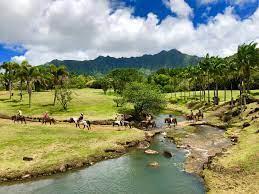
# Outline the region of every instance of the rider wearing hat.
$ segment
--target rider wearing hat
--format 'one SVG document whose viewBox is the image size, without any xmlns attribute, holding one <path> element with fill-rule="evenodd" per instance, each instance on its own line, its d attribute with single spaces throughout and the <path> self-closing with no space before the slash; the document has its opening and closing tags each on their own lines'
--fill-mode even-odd
<svg viewBox="0 0 259 194">
<path fill-rule="evenodd" d="M 84 115 L 85 114 L 81 113 L 79 118 L 78 121 L 79 122 L 83 120 L 84 119 Z"/>
<path fill-rule="evenodd" d="M 22 111 L 20 110 L 18 110 L 17 115 L 19 117 L 23 116 L 22 115 Z"/>
</svg>

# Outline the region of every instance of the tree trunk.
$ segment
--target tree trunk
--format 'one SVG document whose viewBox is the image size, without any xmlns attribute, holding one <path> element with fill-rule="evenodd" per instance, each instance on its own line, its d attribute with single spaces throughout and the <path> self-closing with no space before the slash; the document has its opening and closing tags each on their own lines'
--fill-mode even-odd
<svg viewBox="0 0 259 194">
<path fill-rule="evenodd" d="M 32 92 L 30 88 L 29 97 L 29 108 L 31 108 L 31 100 Z"/>
<path fill-rule="evenodd" d="M 224 85 L 224 102 L 226 102 L 226 87 Z"/>
<path fill-rule="evenodd" d="M 218 99 L 218 84 L 216 82 L 216 96 Z"/>
<path fill-rule="evenodd" d="M 209 73 L 208 76 L 208 81 L 207 79 L 208 83 L 208 103 L 210 103 L 210 90 L 209 77 Z"/>
<path fill-rule="evenodd" d="M 189 99 L 191 95 L 190 86 L 190 80 L 189 82 Z"/>
<path fill-rule="evenodd" d="M 55 106 L 57 97 L 57 88 L 55 86 L 54 91 L 54 97 L 53 106 Z"/>
<path fill-rule="evenodd" d="M 202 90 L 200 88 L 200 103 L 202 100 Z"/>
<path fill-rule="evenodd" d="M 21 102 L 23 98 L 23 94 L 22 87 L 23 83 L 21 79 L 20 81 L 20 100 Z"/>
<path fill-rule="evenodd" d="M 11 101 L 12 95 L 12 83 L 13 82 L 9 81 L 9 87 L 8 85 L 9 91 L 9 98 Z"/>
<path fill-rule="evenodd" d="M 232 81 L 230 84 L 230 93 L 231 105 L 231 109 L 232 109 L 234 104 L 233 99 L 233 90 Z"/>
<path fill-rule="evenodd" d="M 27 81 L 27 88 L 29 99 L 29 108 L 31 108 L 31 100 L 32 90 L 31 86 L 30 81 Z"/>
</svg>

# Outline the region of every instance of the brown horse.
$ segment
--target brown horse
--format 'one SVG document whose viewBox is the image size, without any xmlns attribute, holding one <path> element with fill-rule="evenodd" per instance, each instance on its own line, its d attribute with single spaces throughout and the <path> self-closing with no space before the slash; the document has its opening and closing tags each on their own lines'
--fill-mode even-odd
<svg viewBox="0 0 259 194">
<path fill-rule="evenodd" d="M 199 112 L 195 114 L 195 118 L 198 122 L 201 116 L 202 120 L 204 117 L 203 112 L 200 112 L 199 110 Z"/>
<path fill-rule="evenodd" d="M 19 116 L 15 115 L 11 117 L 11 120 L 13 120 L 15 124 L 16 120 L 18 123 L 20 120 L 22 125 L 23 121 L 26 125 L 26 120 L 25 116 Z"/>
<path fill-rule="evenodd" d="M 152 121 L 150 121 L 144 120 L 140 122 L 140 127 L 143 128 L 148 129 L 149 127 L 154 128 L 156 127 L 156 125 L 155 121 L 150 120 Z"/>
<path fill-rule="evenodd" d="M 177 124 L 177 119 L 175 118 L 165 118 L 164 123 L 167 123 L 169 128 L 170 127 L 172 123 L 174 126 L 174 128 Z"/>
<path fill-rule="evenodd" d="M 51 126 L 52 122 L 54 124 L 56 124 L 56 120 L 53 118 L 47 117 L 43 117 L 42 120 L 42 124 L 45 124 L 46 126 L 46 123 L 50 123 Z"/>
<path fill-rule="evenodd" d="M 194 115 L 185 115 L 186 120 L 189 121 L 194 121 L 195 117 Z"/>
</svg>

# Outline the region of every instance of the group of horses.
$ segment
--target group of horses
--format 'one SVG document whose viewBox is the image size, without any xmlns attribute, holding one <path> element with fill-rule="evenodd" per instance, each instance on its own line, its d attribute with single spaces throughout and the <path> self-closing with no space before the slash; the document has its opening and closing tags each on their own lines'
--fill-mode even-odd
<svg viewBox="0 0 259 194">
<path fill-rule="evenodd" d="M 131 128 L 134 126 L 136 126 L 140 128 L 148 130 L 150 128 L 156 128 L 156 123 L 155 121 L 151 119 L 151 120 L 146 119 L 146 120 L 139 121 L 137 125 L 136 123 L 133 116 L 124 114 L 119 114 L 121 115 L 117 115 L 116 120 L 112 122 L 112 126 L 122 126 Z M 63 122 L 74 123 L 76 127 L 80 128 L 81 125 L 83 125 L 83 129 L 87 128 L 89 131 L 91 128 L 91 122 L 88 120 L 81 120 L 78 118 L 72 117 L 69 119 Z M 189 121 L 196 121 L 205 116 L 203 114 L 200 110 L 199 112 L 195 114 L 185 115 L 186 120 Z M 58 121 L 51 117 L 44 117 L 40 118 L 33 118 L 36 119 L 43 124 L 48 124 L 46 123 L 52 124 L 56 124 L 57 122 Z M 169 115 L 169 117 L 164 119 L 164 123 L 170 128 L 173 124 L 174 128 L 178 123 L 177 124 L 177 119 L 172 117 L 172 115 Z M 10 118 L 15 122 L 13 123 L 18 122 L 25 123 L 26 125 L 26 120 L 32 120 L 34 119 L 28 117 L 15 115 Z"/>
<path fill-rule="evenodd" d="M 34 118 L 27 117 L 18 115 L 14 115 L 10 118 L 15 122 L 13 123 L 20 122 L 22 123 L 20 124 L 27 124 L 27 122 L 25 121 L 31 120 L 35 120 L 35 119 L 45 125 L 48 123 L 51 125 L 52 124 L 56 124 L 57 122 L 57 120 L 51 117 Z M 80 125 L 83 125 L 84 130 L 86 127 L 89 131 L 91 129 L 91 125 L 90 121 L 86 120 L 80 120 L 77 118 L 71 118 L 67 120 L 64 122 L 75 123 L 76 127 L 80 128 Z"/>
<path fill-rule="evenodd" d="M 146 119 L 139 122 L 138 123 L 134 121 L 134 117 L 130 115 L 126 115 L 122 114 L 117 116 L 115 120 L 112 124 L 114 126 L 123 126 L 127 127 L 132 128 L 132 126 L 136 126 L 140 128 L 145 129 L 156 128 L 157 126 L 155 121 L 151 119 L 152 120 Z M 170 127 L 172 125 L 176 126 L 177 124 L 177 120 L 176 118 L 168 117 L 170 118 L 165 118 L 164 123 L 165 123 Z"/>
<path fill-rule="evenodd" d="M 201 117 L 202 120 L 204 117 L 204 116 L 203 112 L 200 111 L 195 114 L 193 114 L 185 115 L 186 120 L 189 121 L 199 121 Z"/>
</svg>

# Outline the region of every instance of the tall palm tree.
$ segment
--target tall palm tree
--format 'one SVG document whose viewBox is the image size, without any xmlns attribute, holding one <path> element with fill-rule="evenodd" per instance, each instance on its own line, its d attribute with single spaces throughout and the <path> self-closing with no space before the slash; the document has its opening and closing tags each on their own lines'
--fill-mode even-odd
<svg viewBox="0 0 259 194">
<path fill-rule="evenodd" d="M 34 84 L 37 80 L 40 80 L 40 76 L 41 76 L 37 67 L 33 66 L 32 66 L 27 63 L 22 66 L 24 74 L 24 75 L 26 82 L 27 90 L 29 97 L 29 106 L 31 109 L 32 99 L 32 91 Z"/>
<path fill-rule="evenodd" d="M 53 105 L 57 104 L 56 103 L 57 95 L 57 88 L 60 84 L 62 86 L 64 82 L 68 75 L 68 73 L 65 66 L 62 66 L 58 67 L 52 64 L 49 67 L 50 72 L 52 75 L 52 80 L 54 91 L 54 96 Z"/>
<path fill-rule="evenodd" d="M 18 64 L 14 62 L 4 62 L 2 66 L 0 67 L 5 70 L 5 79 L 6 79 L 8 83 L 9 97 L 11 100 L 12 96 L 13 82 L 15 79 L 15 78 L 17 71 Z"/>
<path fill-rule="evenodd" d="M 24 60 L 26 61 L 24 61 L 18 66 L 17 75 L 16 75 L 19 80 L 20 84 L 19 83 L 20 95 L 20 101 L 22 101 L 23 97 L 23 84 L 26 80 L 25 79 L 26 72 L 23 70 L 27 69 L 23 67 L 27 65 L 28 65 L 28 61 Z"/>
<path fill-rule="evenodd" d="M 214 95 L 214 99 L 218 99 L 219 97 L 218 92 L 218 88 L 220 81 L 221 83 L 222 75 L 222 70 L 224 67 L 223 59 L 217 56 L 215 57 L 211 57 L 211 64 L 212 62 L 211 70 L 213 79 L 215 84 Z M 214 104 L 216 103 L 217 104 L 215 101 Z"/>
<path fill-rule="evenodd" d="M 240 82 L 240 86 L 241 102 L 242 105 L 243 101 L 245 105 L 246 103 L 246 96 L 249 91 L 249 86 L 251 74 L 251 70 L 257 66 L 259 65 L 259 53 L 257 49 L 256 50 L 257 43 L 253 42 L 252 42 L 248 44 L 243 44 L 238 47 L 238 50 L 235 59 L 236 62 L 239 70 Z M 242 97 L 244 97 L 243 99 L 242 101 Z"/>
</svg>

